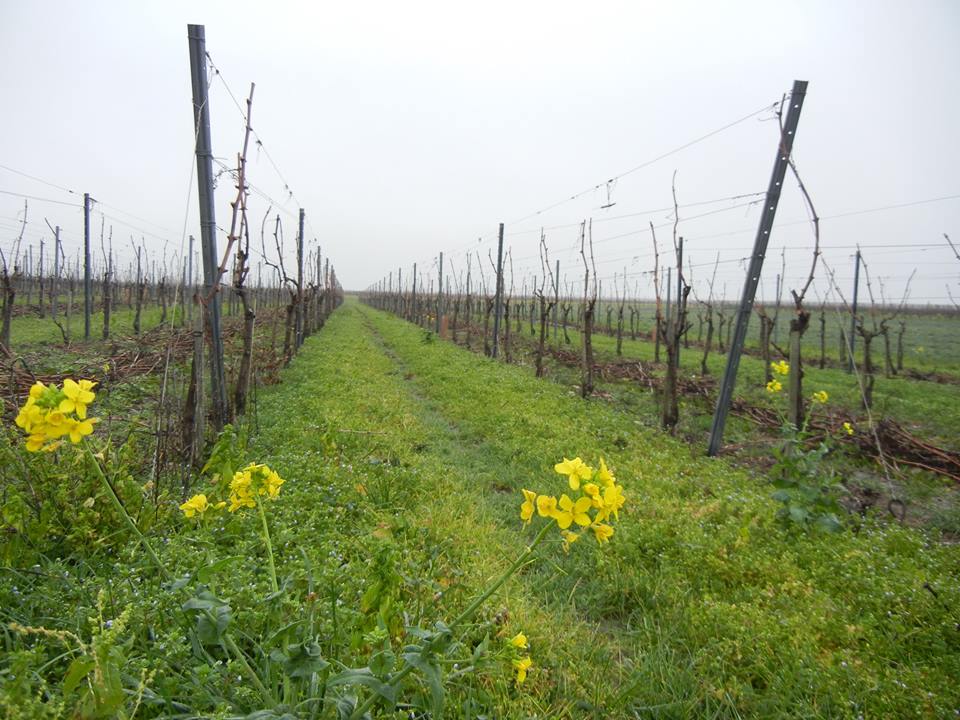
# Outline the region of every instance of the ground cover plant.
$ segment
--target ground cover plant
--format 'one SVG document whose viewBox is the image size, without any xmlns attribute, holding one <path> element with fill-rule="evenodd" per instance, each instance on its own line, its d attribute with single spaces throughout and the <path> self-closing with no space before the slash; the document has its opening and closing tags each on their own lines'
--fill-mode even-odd
<svg viewBox="0 0 960 720">
<path fill-rule="evenodd" d="M 842 479 L 839 488 L 846 508 L 859 512 L 868 506 L 888 507 L 888 512 L 906 523 L 938 528 L 951 543 L 960 535 L 960 494 L 956 483 L 960 480 L 960 448 L 955 444 L 960 425 L 960 385 L 940 359 L 935 370 L 876 375 L 870 412 L 864 410 L 860 382 L 864 379 L 833 359 L 822 369 L 808 361 L 803 370 L 810 393 L 804 404 L 817 415 L 811 441 L 822 435 L 831 435 L 830 451 L 821 457 L 821 467 Z M 790 365 L 781 360 L 767 362 L 754 351 L 742 357 L 733 410 L 723 452 L 745 465 L 765 473 L 771 470 L 776 449 L 781 444 L 784 418 L 782 394 L 767 392 L 768 382 L 776 376 L 785 389 Z M 664 365 L 657 361 L 657 345 L 642 331 L 634 338 L 596 331 L 591 339 L 596 366 L 594 399 L 630 408 L 639 422 L 653 427 L 659 424 Z M 680 352 L 680 419 L 672 432 L 705 449 L 715 405 L 718 382 L 727 360 L 723 354 L 708 353 L 694 340 Z M 531 367 L 531 371 L 579 391 L 581 386 L 580 349 L 581 332 L 574 326 L 560 327 L 538 361 L 539 345 L 535 328 L 529 331 L 517 321 L 512 336 L 512 351 L 508 362 Z M 478 337 L 483 331 L 460 320 L 459 330 L 446 335 L 479 351 Z M 957 320 L 949 315 L 917 314 L 910 322 L 948 329 Z M 818 405 L 813 398 L 823 391 L 830 400 Z M 773 370 L 783 362 L 788 372 L 778 377 Z M 844 422 L 854 431 L 846 432 Z"/>
<path fill-rule="evenodd" d="M 111 525 L 83 543 L 23 549 L 4 565 L 0 604 L 5 630 L 0 680 L 6 716 L 329 717 L 371 713 L 378 717 L 597 717 L 942 716 L 956 711 L 960 698 L 951 680 L 960 672 L 958 552 L 930 534 L 887 522 L 872 514 L 833 533 L 812 532 L 778 520 L 771 487 L 722 461 L 692 456 L 686 444 L 644 427 L 615 405 L 583 401 L 561 385 L 539 381 L 524 369 L 479 358 L 399 320 L 351 303 L 337 312 L 284 373 L 284 382 L 261 391 L 258 434 L 242 429 L 222 436 L 192 497 L 167 496 L 153 517 L 135 517 L 136 531 L 126 525 L 91 463 L 98 461 L 113 481 L 132 475 L 108 448 L 92 459 L 70 442 L 59 449 L 73 477 L 88 478 L 81 508 L 112 518 Z M 626 498 L 614 534 L 601 543 L 596 529 L 573 541 L 561 535 L 548 497 L 568 494 L 569 532 L 593 495 L 587 475 L 601 488 L 601 469 L 615 477 Z M 11 458 L 41 468 L 51 456 L 27 451 L 19 428 L 5 447 Z M 143 488 L 131 477 L 119 485 L 124 506 L 133 508 Z M 467 619 L 454 622 L 504 574 L 504 584 Z M 140 531 L 172 578 L 168 581 L 137 539 Z M 545 529 L 537 563 L 522 555 Z M 63 481 L 37 471 L 39 493 Z M 587 465 L 577 495 L 577 456 Z"/>
</svg>

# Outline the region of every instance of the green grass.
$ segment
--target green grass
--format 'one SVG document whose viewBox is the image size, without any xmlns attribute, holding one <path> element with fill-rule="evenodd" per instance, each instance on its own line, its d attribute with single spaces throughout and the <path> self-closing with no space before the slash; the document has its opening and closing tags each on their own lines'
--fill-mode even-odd
<svg viewBox="0 0 960 720">
<path fill-rule="evenodd" d="M 960 435 L 960 384 L 947 384 L 909 379 L 899 376 L 887 379 L 880 370 L 876 376 L 872 411 L 875 421 L 885 417 L 897 420 L 925 439 L 950 448 L 957 448 L 957 439 Z M 840 369 L 815 367 L 815 358 L 819 356 L 814 333 L 809 330 L 805 337 L 804 391 L 807 396 L 818 390 L 825 390 L 830 395 L 830 408 L 840 408 L 857 423 L 867 424 L 867 417 L 863 410 L 857 376 Z M 764 389 L 763 361 L 756 357 L 745 355 L 741 358 L 735 394 L 757 405 L 774 407 L 785 412 L 785 399 L 779 396 L 771 397 Z M 655 345 L 647 340 L 631 340 L 627 336 L 623 341 L 622 358 L 653 362 L 655 355 Z M 616 359 L 616 337 L 596 332 L 592 339 L 597 361 L 611 361 Z M 692 346 L 681 351 L 681 367 L 688 375 L 699 375 L 702 349 Z M 722 377 L 728 357 L 713 350 L 709 355 L 707 365 L 711 376 L 718 379 Z M 579 352 L 581 335 L 574 329 L 567 329 L 573 344 L 564 346 L 562 330 L 560 334 L 560 345 Z M 709 426 L 708 419 L 698 425 L 705 440 Z M 525 324 L 523 329 L 525 337 L 529 337 L 529 327 Z M 712 407 L 699 411 L 712 413 Z"/>
<path fill-rule="evenodd" d="M 918 532 L 868 521 L 858 532 L 831 536 L 796 536 L 772 522 L 774 508 L 763 485 L 725 464 L 693 455 L 689 446 L 638 427 L 634 418 L 601 403 L 583 403 L 564 388 L 535 381 L 526 368 L 506 367 L 479 359 L 445 343 L 424 343 L 424 332 L 364 309 L 412 376 L 411 380 L 443 416 L 491 452 L 490 460 L 514 489 L 548 481 L 550 463 L 564 454 L 606 455 L 635 502 L 609 554 L 598 553 L 587 546 L 560 575 L 538 584 L 548 599 L 566 598 L 602 628 L 611 627 L 627 649 L 621 685 L 638 684 L 632 703 L 663 708 L 675 715 L 919 715 L 953 711 L 958 697 L 938 696 L 937 685 L 922 680 L 957 672 L 958 648 L 948 616 L 922 585 L 931 573 L 941 576 L 941 587 L 950 587 L 949 573 L 957 567 L 957 552 Z M 489 488 L 487 501 L 501 510 L 503 523 L 512 523 L 516 505 Z M 928 621 L 906 617 L 921 605 L 941 618 L 922 630 Z M 897 639 L 902 635 L 927 638 L 909 650 Z M 652 662 L 650 658 L 670 658 L 668 663 Z"/>
<path fill-rule="evenodd" d="M 503 366 L 436 339 L 413 326 L 350 302 L 310 339 L 276 386 L 262 389 L 256 419 L 259 429 L 245 455 L 276 468 L 288 482 L 268 511 L 277 565 L 286 591 L 269 601 L 269 583 L 255 517 L 227 516 L 199 527 L 175 513 L 176 497 L 167 495 L 149 535 L 176 576 L 191 575 L 223 556 L 236 559 L 212 573 L 211 587 L 230 603 L 243 648 L 263 668 L 275 618 L 310 619 L 327 660 L 353 667 L 365 665 L 380 621 L 399 650 L 405 625 L 426 627 L 454 616 L 529 542 L 541 519 L 525 530 L 519 518 L 520 488 L 559 495 L 566 483 L 551 467 L 562 457 L 606 458 L 629 498 L 609 546 L 584 537 L 565 556 L 553 535 L 540 560 L 508 583 L 464 632 L 462 648 L 447 666 L 447 717 L 559 718 L 718 717 L 944 717 L 960 709 L 960 638 L 955 630 L 960 552 L 929 534 L 865 518 L 837 535 L 804 535 L 779 525 L 766 483 L 644 426 L 613 403 L 580 401 L 567 387 L 534 379 L 528 367 Z M 84 551 L 60 557 L 53 547 L 40 559 L 6 567 L 0 577 L 0 619 L 90 635 L 99 591 L 107 618 L 126 610 L 129 630 L 116 642 L 128 688 L 135 689 L 142 670 L 153 671 L 141 714 L 243 715 L 263 708 L 233 663 L 201 663 L 185 640 L 177 595 L 162 586 L 137 547 L 122 537 L 94 538 Z M 0 708 L 22 714 L 61 701 L 66 715 L 77 699 L 61 693 L 68 660 L 58 642 L 23 638 L 7 630 L 0 662 Z M 524 686 L 515 688 L 504 640 L 521 630 L 529 637 L 534 668 Z M 459 674 L 483 636 L 491 637 L 493 653 L 470 672 Z M 419 679 L 405 689 L 402 700 L 422 708 L 427 688 Z"/>
</svg>

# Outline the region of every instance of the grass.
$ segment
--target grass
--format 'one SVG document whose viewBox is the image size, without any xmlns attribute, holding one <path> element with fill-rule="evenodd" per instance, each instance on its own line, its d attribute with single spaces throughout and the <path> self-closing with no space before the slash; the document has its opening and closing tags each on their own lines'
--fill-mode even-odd
<svg viewBox="0 0 960 720">
<path fill-rule="evenodd" d="M 605 547 L 584 536 L 565 556 L 553 534 L 541 560 L 513 578 L 470 625 L 445 666 L 448 717 L 560 718 L 735 717 L 942 717 L 960 709 L 960 638 L 955 630 L 960 553 L 932 535 L 867 517 L 835 535 L 805 535 L 779 525 L 765 482 L 641 425 L 634 415 L 610 403 L 581 401 L 566 386 L 534 380 L 529 368 L 498 365 L 384 314 L 348 302 L 305 345 L 278 385 L 262 389 L 253 422 L 259 426 L 244 456 L 271 465 L 288 481 L 268 511 L 283 594 L 272 600 L 255 518 L 232 515 L 199 524 L 178 516 L 175 496 L 165 496 L 150 535 L 176 577 L 202 575 L 230 604 L 243 649 L 260 668 L 269 666 L 274 617 L 310 622 L 328 661 L 360 668 L 384 636 L 399 650 L 410 626 L 428 627 L 452 617 L 512 560 L 538 527 L 524 529 L 518 517 L 521 487 L 555 495 L 565 488 L 552 466 L 563 456 L 605 457 L 629 496 L 616 533 Z M 128 689 L 146 688 L 140 715 L 238 715 L 262 709 L 234 663 L 200 662 L 184 638 L 177 595 L 159 582 L 134 544 L 120 536 L 99 536 L 70 556 L 49 548 L 44 556 L 4 567 L 0 580 L 0 619 L 91 635 L 89 618 L 126 616 L 127 631 L 114 642 Z M 69 658 L 53 640 L 26 640 L 6 630 L 0 673 L 0 706 L 12 717 L 74 707 L 76 696 L 62 691 Z M 504 640 L 521 630 L 529 637 L 534 667 L 525 685 L 516 688 Z M 403 716 L 424 716 L 428 685 L 419 679 L 405 690 Z M 491 651 L 474 663 L 473 650 L 488 637 Z"/>
</svg>

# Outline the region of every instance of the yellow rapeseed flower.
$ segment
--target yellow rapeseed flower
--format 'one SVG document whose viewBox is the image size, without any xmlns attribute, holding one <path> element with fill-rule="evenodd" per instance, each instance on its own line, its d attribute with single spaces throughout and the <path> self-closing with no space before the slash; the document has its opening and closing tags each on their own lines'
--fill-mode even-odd
<svg viewBox="0 0 960 720">
<path fill-rule="evenodd" d="M 841 425 L 848 436 L 852 436 L 854 433 L 854 429 L 850 422 L 845 422 Z"/>
<path fill-rule="evenodd" d="M 781 382 L 775 379 L 773 379 L 767 383 L 766 387 L 766 391 L 772 394 L 780 392 L 782 390 L 782 386 Z"/>
<path fill-rule="evenodd" d="M 600 494 L 600 489 L 595 483 L 587 483 L 583 488 L 584 493 L 591 498 L 592 503 L 594 508 L 601 508 L 603 504 Z"/>
<path fill-rule="evenodd" d="M 525 499 L 521 506 L 520 517 L 525 523 L 529 523 L 533 516 L 535 508 L 535 502 L 537 498 L 536 493 L 523 488 L 522 492 Z"/>
<path fill-rule="evenodd" d="M 814 402 L 821 404 L 825 404 L 828 400 L 828 392 L 821 390 L 820 391 L 814 392 L 811 397 Z"/>
<path fill-rule="evenodd" d="M 77 421 L 70 420 L 69 436 L 72 443 L 76 444 L 81 442 L 82 438 L 93 433 L 93 427 L 94 423 L 98 422 L 98 418 L 90 418 Z"/>
<path fill-rule="evenodd" d="M 193 517 L 197 514 L 202 514 L 210 508 L 207 498 L 205 494 L 197 494 L 179 506 L 187 518 Z"/>
<path fill-rule="evenodd" d="M 778 361 L 770 363 L 771 370 L 775 373 L 780 375 L 785 376 L 789 374 L 789 364 L 783 360 Z"/>
<path fill-rule="evenodd" d="M 91 389 L 98 383 L 82 379 L 78 382 L 66 377 L 63 384 L 63 392 L 66 398 L 59 403 L 59 411 L 66 413 L 75 411 L 78 418 L 82 420 L 86 418 L 86 412 L 87 406 L 95 400 L 95 394 Z"/>
<path fill-rule="evenodd" d="M 244 469 L 236 472 L 230 483 L 230 505 L 228 509 L 231 513 L 243 507 L 253 508 L 257 506 L 257 496 L 266 496 L 273 499 L 279 497 L 280 488 L 285 482 L 277 473 L 264 464 L 251 463 Z"/>
<path fill-rule="evenodd" d="M 603 458 L 601 456 L 600 461 L 600 467 L 595 478 L 605 487 L 613 484 L 616 479 L 607 467 Z"/>
<path fill-rule="evenodd" d="M 536 503 L 539 516 L 553 518 L 557 509 L 557 500 L 554 496 L 539 495 L 536 499 Z"/>
<path fill-rule="evenodd" d="M 597 540 L 600 543 L 608 542 L 614 533 L 614 528 L 605 524 L 596 523 L 590 527 L 593 530 Z"/>
<path fill-rule="evenodd" d="M 592 507 L 592 502 L 590 498 L 586 496 L 581 497 L 575 501 L 571 500 L 566 494 L 562 494 L 559 503 L 559 510 L 556 511 L 554 517 L 561 530 L 566 530 L 574 522 L 585 527 L 590 525 L 591 521 L 587 511 Z"/>
<path fill-rule="evenodd" d="M 519 649 L 523 649 L 527 648 L 528 644 L 528 640 L 524 633 L 520 632 L 509 640 L 509 644 Z"/>
<path fill-rule="evenodd" d="M 526 679 L 528 670 L 533 666 L 532 660 L 528 655 L 518 660 L 513 660 L 513 666 L 516 671 L 516 683 L 518 686 L 524 683 Z"/>
<path fill-rule="evenodd" d="M 562 462 L 556 464 L 554 469 L 557 473 L 568 476 L 569 483 L 571 490 L 579 490 L 581 481 L 590 481 L 593 475 L 593 468 L 585 464 L 579 457 L 569 460 L 564 457 Z"/>
<path fill-rule="evenodd" d="M 579 534 L 568 530 L 561 530 L 561 536 L 563 541 L 562 546 L 564 552 L 569 552 L 569 546 L 579 539 Z"/>
<path fill-rule="evenodd" d="M 87 406 L 96 398 L 92 390 L 96 383 L 88 380 L 77 381 L 66 377 L 63 389 L 37 381 L 30 389 L 28 397 L 15 418 L 15 424 L 27 433 L 26 448 L 31 452 L 55 450 L 61 443 L 61 438 L 68 436 L 73 443 L 80 443 L 85 436 L 92 434 L 96 418 L 87 418 Z"/>
<path fill-rule="evenodd" d="M 597 515 L 597 520 L 601 521 L 605 520 L 612 514 L 616 520 L 619 520 L 618 513 L 619 509 L 625 504 L 625 497 L 620 486 L 613 485 L 604 489 L 603 496 L 603 503 Z"/>
</svg>

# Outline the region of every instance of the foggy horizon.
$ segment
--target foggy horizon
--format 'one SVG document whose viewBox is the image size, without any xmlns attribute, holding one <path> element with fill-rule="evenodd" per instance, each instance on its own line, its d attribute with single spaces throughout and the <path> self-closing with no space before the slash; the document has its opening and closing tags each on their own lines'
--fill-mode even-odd
<svg viewBox="0 0 960 720">
<path fill-rule="evenodd" d="M 582 283 L 579 224 L 592 219 L 597 269 L 608 298 L 626 277 L 630 295 L 650 299 L 653 247 L 649 226 L 655 225 L 662 267 L 672 263 L 673 172 L 686 260 L 696 296 L 704 297 L 716 263 L 715 296 L 738 299 L 778 141 L 775 107 L 796 79 L 810 81 L 792 154 L 820 218 L 823 258 L 807 303 L 841 302 L 827 269 L 849 301 L 856 248 L 861 247 L 878 300 L 898 304 L 911 273 L 910 304 L 951 305 L 960 295 L 960 264 L 943 235 L 960 240 L 960 185 L 951 172 L 960 144 L 950 125 L 959 101 L 948 91 L 960 54 L 955 42 L 960 7 L 946 1 L 899 4 L 739 3 L 726 8 L 692 2 L 669 5 L 614 3 L 587 10 L 572 4 L 492 4 L 481 9 L 439 4 L 362 7 L 232 4 L 3 3 L 3 83 L 9 99 L 0 168 L 0 246 L 7 253 L 21 228 L 24 195 L 29 203 L 23 248 L 52 242 L 46 221 L 61 226 L 67 260 L 83 245 L 82 196 L 87 191 L 97 201 L 91 218 L 93 255 L 101 262 L 100 229 L 111 230 L 119 272 L 133 260 L 132 242 L 146 244 L 150 260 L 178 280 L 188 235 L 199 237 L 187 24 L 203 24 L 214 71 L 210 78 L 212 143 L 221 173 L 216 193 L 218 248 L 223 251 L 234 188 L 229 173 L 243 138 L 243 100 L 255 81 L 252 122 L 256 135 L 248 156 L 254 283 L 261 263 L 259 229 L 268 207 L 280 215 L 290 263 L 299 207 L 306 211 L 305 243 L 329 258 L 346 290 L 360 291 L 402 269 L 407 283 L 413 264 L 435 283 L 441 251 L 446 275 L 463 285 L 468 263 L 488 276 L 501 221 L 517 294 L 541 272 L 537 245 L 543 227 L 552 263 L 560 260 L 561 288 Z M 766 258 L 759 296 L 772 302 L 785 248 L 784 305 L 809 273 L 813 234 L 797 183 L 788 172 Z M 264 242 L 273 263 L 272 234 Z"/>
</svg>

